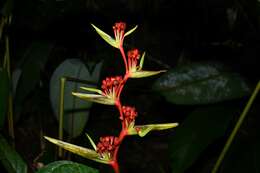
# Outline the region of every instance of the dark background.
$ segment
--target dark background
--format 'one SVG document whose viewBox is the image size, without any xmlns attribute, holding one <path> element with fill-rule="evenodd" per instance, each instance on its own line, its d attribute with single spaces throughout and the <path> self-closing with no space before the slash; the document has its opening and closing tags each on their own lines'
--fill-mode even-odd
<svg viewBox="0 0 260 173">
<path fill-rule="evenodd" d="M 36 157 L 38 162 L 48 163 L 57 159 L 51 154 L 40 155 L 44 149 L 50 154 L 53 147 L 40 138 L 42 134 L 52 136 L 57 135 L 57 123 L 54 117 L 49 100 L 49 81 L 54 70 L 63 60 L 70 58 L 78 58 L 86 62 L 92 61 L 97 62 L 104 59 L 104 66 L 101 73 L 101 78 L 122 72 L 123 64 L 119 54 L 116 49 L 110 47 L 96 34 L 90 23 L 94 24 L 107 33 L 113 35 L 112 28 L 113 24 L 118 21 L 126 21 L 128 30 L 138 24 L 138 29 L 124 40 L 127 48 L 136 47 L 147 52 L 145 65 L 147 69 L 170 69 L 184 63 L 215 60 L 225 64 L 246 78 L 253 87 L 259 79 L 258 59 L 260 51 L 260 27 L 260 3 L 256 0 L 202 0 L 198 1 L 190 0 L 130 0 L 107 1 L 97 0 L 27 0 L 19 1 L 14 0 L 12 12 L 12 23 L 3 31 L 10 36 L 11 67 L 12 71 L 26 62 L 24 58 L 28 47 L 32 42 L 45 41 L 54 45 L 50 55 L 42 67 L 39 80 L 33 89 L 23 101 L 19 110 L 21 114 L 15 124 L 16 140 L 16 149 L 30 166 L 30 171 L 35 170 L 34 164 Z M 171 165 L 168 152 L 168 139 L 172 131 L 155 132 L 145 138 L 127 137 L 120 149 L 119 160 L 123 173 L 144 172 L 171 172 Z M 130 80 L 122 96 L 122 101 L 136 106 L 139 111 L 138 123 L 171 122 L 182 122 L 185 115 L 193 111 L 198 106 L 189 106 L 173 105 L 154 93 L 147 91 L 156 77 L 147 79 L 134 81 Z M 119 126 L 118 121 L 115 117 L 116 110 L 102 105 L 94 104 L 91 108 L 91 115 L 85 129 L 96 139 L 107 133 L 118 133 Z M 216 157 L 220 151 L 226 138 L 216 141 L 186 172 L 202 172 L 202 168 L 206 167 L 208 158 Z M 108 172 L 109 167 L 91 162 L 73 155 L 70 159 L 98 168 L 103 172 Z M 241 110 L 247 99 L 239 99 L 225 102 L 224 104 L 234 105 L 241 105 Z M 87 145 L 83 135 L 73 141 L 80 145 Z M 0 8 L 4 7 L 6 1 L 0 0 Z"/>
</svg>

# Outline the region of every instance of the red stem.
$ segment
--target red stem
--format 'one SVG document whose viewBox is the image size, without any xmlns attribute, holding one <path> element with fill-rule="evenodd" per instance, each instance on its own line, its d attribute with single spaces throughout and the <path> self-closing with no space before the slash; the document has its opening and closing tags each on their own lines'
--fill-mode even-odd
<svg viewBox="0 0 260 173">
<path fill-rule="evenodd" d="M 118 92 L 118 94 L 117 98 L 120 98 L 121 93 L 123 88 L 129 77 L 129 73 L 126 73 L 123 80 L 123 84 L 120 88 Z"/>
<path fill-rule="evenodd" d="M 126 75 L 128 72 L 128 66 L 126 56 L 124 50 L 122 46 L 120 46 L 119 49 L 122 55 L 124 62 L 126 71 Z"/>
<path fill-rule="evenodd" d="M 116 104 L 117 109 L 118 108 L 120 115 L 120 120 L 122 120 L 122 129 L 125 129 L 125 124 L 123 120 L 123 115 L 122 106 L 120 100 L 118 99 L 115 104 Z"/>
<path fill-rule="evenodd" d="M 112 168 L 113 168 L 115 173 L 120 173 L 119 166 L 117 161 L 112 161 L 111 164 Z"/>
<path fill-rule="evenodd" d="M 112 166 L 115 172 L 116 173 L 120 173 L 119 167 L 117 159 L 119 149 L 120 145 L 124 139 L 127 135 L 127 129 L 123 129 L 123 127 L 120 133 L 118 141 L 118 145 L 115 150 L 114 153 L 113 157 L 113 161 L 111 162 L 111 166 Z"/>
<path fill-rule="evenodd" d="M 123 117 L 122 107 L 120 99 L 121 93 L 123 89 L 125 84 L 129 77 L 129 75 L 130 74 L 126 73 L 123 80 L 123 84 L 121 85 L 117 94 L 117 98 L 116 105 L 120 113 L 120 118 L 122 121 Z M 122 122 L 122 125 L 123 129 L 125 128 L 125 124 L 123 120 Z"/>
<path fill-rule="evenodd" d="M 129 75 L 128 70 L 129 72 L 126 56 L 122 45 L 121 47 L 120 45 L 119 49 L 122 55 L 124 61 L 126 72 L 124 76 L 123 83 L 120 87 L 118 92 L 117 95 L 117 99 L 115 104 L 118 109 L 120 114 L 120 118 L 122 121 L 122 128 L 119 136 L 117 148 L 116 146 L 113 157 L 113 161 L 111 162 L 111 166 L 112 166 L 115 172 L 116 173 L 120 173 L 119 167 L 117 159 L 117 157 L 120 145 L 127 134 L 127 128 L 124 120 L 123 119 L 123 112 L 121 103 L 120 99 L 121 93 L 123 89 L 125 84 L 129 77 Z M 122 40 L 121 40 L 122 42 L 124 41 Z"/>
</svg>

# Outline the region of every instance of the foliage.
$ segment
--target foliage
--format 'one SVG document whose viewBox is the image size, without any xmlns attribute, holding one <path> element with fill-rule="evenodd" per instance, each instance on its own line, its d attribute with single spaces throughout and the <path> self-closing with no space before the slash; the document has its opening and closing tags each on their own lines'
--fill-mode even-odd
<svg viewBox="0 0 260 173">
<path fill-rule="evenodd" d="M 165 74 L 155 82 L 154 86 L 154 90 L 158 91 L 170 102 L 177 104 L 188 104 L 192 105 L 214 103 L 234 99 L 243 97 L 249 94 L 250 88 L 247 83 L 239 74 L 232 72 L 226 68 L 222 64 L 215 62 L 206 62 L 202 63 L 194 63 L 177 67 L 173 69 Z"/>
<path fill-rule="evenodd" d="M 88 84 L 82 85 L 80 86 L 88 87 L 93 86 L 93 83 L 97 83 L 99 79 L 102 63 L 96 64 L 96 65 L 92 73 L 88 70 L 84 63 L 77 59 L 67 59 L 58 66 L 54 72 L 51 78 L 50 83 L 50 97 L 53 109 L 56 117 L 59 121 L 59 117 L 60 85 L 60 78 L 65 77 L 72 78 L 90 81 L 92 85 Z M 64 109 L 65 113 L 64 118 L 64 129 L 70 136 L 74 138 L 79 136 L 83 131 L 88 119 L 89 114 L 89 110 L 92 104 L 91 102 L 85 102 L 81 100 L 77 99 L 70 94 L 72 92 L 78 92 L 79 85 L 77 82 L 67 81 L 64 93 Z"/>
<path fill-rule="evenodd" d="M 9 173 L 27 173 L 27 165 L 23 159 L 21 157 L 8 143 L 1 134 L 0 136 L 0 160 L 5 167 L 8 172 Z"/>
<path fill-rule="evenodd" d="M 69 161 L 58 161 L 51 163 L 47 165 L 43 168 L 36 172 L 39 173 L 98 173 L 98 170 L 91 168 L 82 164 L 76 163 Z"/>
<path fill-rule="evenodd" d="M 7 109 L 8 96 L 9 86 L 9 82 L 6 70 L 2 69 L 0 69 L 0 80 L 1 78 L 0 83 L 0 130 L 3 126 L 4 122 Z"/>
<path fill-rule="evenodd" d="M 137 132 L 134 127 L 128 131 L 136 135 L 126 139 L 120 146 L 118 160 L 123 173 L 133 172 L 190 173 L 210 173 L 221 151 L 233 129 L 236 125 L 245 103 L 259 79 L 258 69 L 260 24 L 259 1 L 181 1 L 159 0 L 133 1 L 67 0 L 26 0 L 22 1 L 12 0 L 2 0 L 0 4 L 0 130 L 2 146 L 0 172 L 14 172 L 27 164 L 28 173 L 36 173 L 39 167 L 46 165 L 56 160 L 73 160 L 62 169 L 73 169 L 80 163 L 95 168 L 101 172 L 110 172 L 105 165 L 92 162 L 80 157 L 64 152 L 62 156 L 57 158 L 56 148 L 44 140 L 43 135 L 58 137 L 58 107 L 53 105 L 51 97 L 55 97 L 57 105 L 60 93 L 59 88 L 50 94 L 51 88 L 59 86 L 61 74 L 54 80 L 52 76 L 62 63 L 73 58 L 78 60 L 91 74 L 99 62 L 103 61 L 100 77 L 96 79 L 94 85 L 88 83 L 88 77 L 73 76 L 81 80 L 67 80 L 65 88 L 76 87 L 75 93 L 89 99 L 85 93 L 99 95 L 98 83 L 109 75 L 123 74 L 124 61 L 118 61 L 120 54 L 114 52 L 120 42 L 116 42 L 114 37 L 109 36 L 114 32 L 102 35 L 103 31 L 111 29 L 111 22 L 118 20 L 127 21 L 130 33 L 134 31 L 135 37 L 126 36 L 124 43 L 125 48 L 129 50 L 136 47 L 142 47 L 138 67 L 132 77 L 141 77 L 158 71 L 158 75 L 139 79 L 129 79 L 122 93 L 121 102 L 136 106 L 139 114 L 135 124 L 149 123 L 147 126 L 139 126 L 142 130 Z M 116 117 L 117 113 L 113 107 L 83 101 L 71 95 L 71 91 L 67 90 L 65 100 L 75 105 L 68 111 L 65 105 L 64 119 L 65 125 L 61 130 L 66 132 L 61 139 L 88 148 L 95 146 L 93 141 L 100 141 L 99 136 L 110 134 L 119 134 L 120 126 Z M 221 163 L 219 172 L 259 172 L 259 142 L 258 129 L 259 99 L 257 98 L 251 105 L 255 108 L 250 110 Z M 153 125 L 157 122 L 176 122 L 180 124 L 176 129 L 146 134 L 152 130 L 164 128 Z M 88 109 L 78 117 L 66 117 L 68 114 L 78 112 L 78 101 Z M 65 127 L 70 118 L 77 119 L 73 131 Z M 86 143 L 86 135 L 82 132 L 88 132 L 92 138 L 90 143 Z M 14 167 L 12 161 L 20 160 L 20 167 Z M 96 31 L 104 37 L 97 38 L 93 31 Z M 110 43 L 106 45 L 101 44 L 102 38 Z M 50 165 L 61 164 L 67 161 L 58 161 Z M 10 115 L 15 112 L 13 125 Z M 114 104 L 113 101 L 105 99 L 109 105 Z M 96 101 L 104 101 L 104 97 L 99 97 Z M 88 24 L 95 22 L 94 28 Z M 102 26 L 102 31 L 95 26 Z M 113 46 L 113 50 L 109 48 L 109 44 Z M 90 91 L 88 87 L 96 87 Z M 72 69 L 66 68 L 66 73 Z M 15 154 L 11 158 L 8 154 Z M 74 131 L 71 137 L 69 132 Z M 147 70 L 145 75 L 143 69 Z M 12 135 L 13 128 L 15 136 Z"/>
<path fill-rule="evenodd" d="M 172 172 L 183 172 L 193 164 L 197 160 L 200 155 L 210 144 L 214 143 L 217 139 L 222 138 L 226 131 L 230 122 L 234 116 L 235 108 L 222 106 L 220 107 L 198 108 L 192 112 L 176 130 L 175 134 L 172 136 L 172 140 L 170 144 L 170 150 L 172 165 Z"/>
</svg>

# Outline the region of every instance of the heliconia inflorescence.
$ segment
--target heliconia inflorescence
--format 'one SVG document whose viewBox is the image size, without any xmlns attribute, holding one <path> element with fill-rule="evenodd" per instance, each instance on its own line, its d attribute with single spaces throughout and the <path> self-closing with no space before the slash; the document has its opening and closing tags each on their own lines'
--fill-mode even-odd
<svg viewBox="0 0 260 173">
<path fill-rule="evenodd" d="M 121 76 L 106 77 L 102 82 L 101 89 L 81 87 L 82 89 L 93 93 L 77 93 L 73 92 L 72 94 L 77 97 L 85 100 L 107 105 L 115 105 L 119 112 L 119 118 L 121 121 L 121 130 L 119 136 L 108 136 L 100 137 L 100 140 L 96 146 L 95 143 L 87 134 L 87 136 L 94 150 L 89 149 L 85 148 L 48 137 L 44 137 L 51 142 L 61 147 L 74 153 L 95 161 L 111 165 L 116 173 L 120 173 L 117 159 L 117 155 L 119 150 L 120 145 L 125 137 L 125 136 L 130 135 L 138 135 L 141 137 L 145 136 L 147 133 L 153 130 L 163 130 L 171 128 L 178 126 L 178 123 L 155 124 L 141 125 L 135 125 L 135 120 L 138 114 L 138 113 L 135 107 L 122 104 L 120 99 L 121 93 L 123 90 L 124 86 L 129 78 L 140 78 L 147 77 L 161 73 L 166 71 L 165 70 L 155 71 L 146 71 L 142 70 L 145 56 L 145 51 L 141 57 L 140 51 L 136 48 L 129 50 L 126 57 L 125 51 L 123 45 L 124 38 L 133 32 L 137 27 L 137 26 L 130 30 L 125 32 L 126 27 L 126 23 L 122 22 L 118 22 L 112 27 L 114 32 L 114 38 L 110 36 L 92 24 L 96 32 L 108 43 L 112 46 L 119 49 L 123 59 L 125 66 L 125 74 Z"/>
</svg>

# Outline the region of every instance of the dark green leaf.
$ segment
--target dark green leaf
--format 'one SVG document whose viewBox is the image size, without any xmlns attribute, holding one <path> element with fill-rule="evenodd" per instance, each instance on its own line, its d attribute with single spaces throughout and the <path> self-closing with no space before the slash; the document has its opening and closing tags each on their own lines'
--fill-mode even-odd
<svg viewBox="0 0 260 173">
<path fill-rule="evenodd" d="M 226 100 L 239 98 L 249 94 L 250 90 L 246 82 L 239 74 L 228 71 L 224 66 L 218 63 L 209 63 L 195 63 L 187 65 L 177 67 L 167 72 L 158 79 L 154 84 L 153 89 L 157 91 L 163 95 L 169 102 L 177 104 L 202 104 L 213 103 L 222 101 Z"/>
<path fill-rule="evenodd" d="M 87 122 L 89 114 L 89 110 L 88 110 L 91 106 L 93 102 L 87 102 L 74 96 L 72 96 L 72 92 L 78 92 L 80 89 L 80 87 L 93 87 L 93 85 L 77 83 L 78 82 L 67 81 L 65 85 L 64 98 L 64 128 L 72 137 L 76 137 L 81 134 L 84 129 L 85 125 Z M 91 75 L 88 70 L 84 64 L 78 59 L 68 59 L 59 65 L 53 74 L 51 78 L 50 85 L 50 96 L 53 109 L 55 113 L 57 119 L 59 119 L 59 109 L 60 87 L 60 77 L 69 77 L 88 81 L 97 82 L 100 74 L 102 63 L 97 64 L 94 70 Z"/>
<path fill-rule="evenodd" d="M 18 85 L 22 72 L 22 70 L 18 68 L 19 69 L 15 69 L 12 73 L 12 93 L 15 97 L 17 86 Z"/>
<path fill-rule="evenodd" d="M 255 106 L 255 110 L 253 107 L 250 111 L 239 130 L 225 157 L 219 170 L 219 173 L 246 173 L 244 172 L 253 173 L 259 173 L 260 171 L 260 135 L 260 131 L 259 120 L 260 122 L 259 113 L 259 108 L 256 104 Z"/>
<path fill-rule="evenodd" d="M 0 68 L 0 129 L 1 129 L 4 123 L 7 107 L 8 103 L 9 83 L 8 76 L 6 70 L 4 70 Z"/>
<path fill-rule="evenodd" d="M 6 0 L 6 1 L 2 9 L 1 10 L 1 14 L 6 17 L 8 16 L 12 16 L 11 15 L 13 8 L 13 0 Z"/>
<path fill-rule="evenodd" d="M 9 145 L 5 139 L 0 135 L 0 160 L 8 173 L 27 173 L 27 166 L 26 164 L 19 154 L 11 147 Z"/>
<path fill-rule="evenodd" d="M 86 166 L 82 164 L 77 163 L 69 161 L 57 161 L 52 163 L 51 163 L 40 169 L 37 173 L 99 173 L 99 171 L 93 168 Z"/>
<path fill-rule="evenodd" d="M 39 42 L 33 42 L 24 55 L 23 59 L 24 61 L 21 68 L 22 72 L 17 85 L 15 98 L 16 106 L 19 109 L 24 100 L 28 95 L 36 86 L 39 82 L 40 80 L 41 70 L 43 69 L 51 51 L 54 45 L 51 43 L 47 42 L 43 42 L 37 41 Z M 18 112 L 21 110 L 15 110 Z"/>
<path fill-rule="evenodd" d="M 206 147 L 217 139 L 224 135 L 227 129 L 229 123 L 234 113 L 233 109 L 228 108 L 224 107 L 219 107 L 215 108 L 214 107 L 210 108 L 206 108 L 202 109 L 202 108 L 196 110 L 188 116 L 180 126 L 176 128 L 174 135 L 172 137 L 172 141 L 170 145 L 171 161 L 172 165 L 172 173 L 180 173 L 184 172 L 187 168 L 191 166 L 194 162 L 206 148 Z"/>
<path fill-rule="evenodd" d="M 220 169 L 220 173 L 232 173 L 230 172 L 243 173 L 247 172 L 254 173 L 259 173 L 260 169 L 259 162 L 260 164 L 260 140 L 252 142 L 252 139 L 247 140 L 243 139 L 236 139 L 236 142 L 232 144 L 232 148 L 231 146 L 229 153 L 230 152 L 225 158 L 223 167 Z"/>
</svg>

